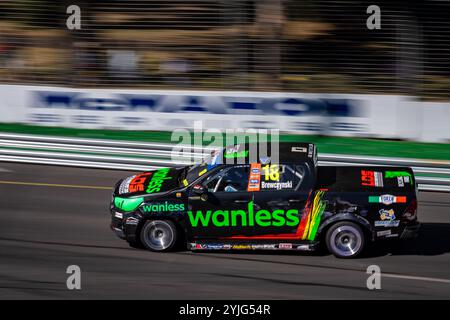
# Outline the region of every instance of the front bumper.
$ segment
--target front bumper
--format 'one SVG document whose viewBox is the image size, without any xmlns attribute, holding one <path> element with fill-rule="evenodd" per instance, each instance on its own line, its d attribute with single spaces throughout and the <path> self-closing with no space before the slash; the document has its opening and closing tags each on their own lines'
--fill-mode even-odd
<svg viewBox="0 0 450 320">
<path fill-rule="evenodd" d="M 111 229 L 116 235 L 117 236 L 122 239 L 126 239 L 126 237 L 124 231 L 120 228 L 116 227 L 113 225 L 111 225 Z"/>
<path fill-rule="evenodd" d="M 141 221 L 140 218 L 133 213 L 120 212 L 112 208 L 111 213 L 111 221 L 110 228 L 119 238 L 124 239 L 131 242 L 136 240 L 136 234 L 138 225 Z"/>
<path fill-rule="evenodd" d="M 415 238 L 418 236 L 421 225 L 419 221 L 418 223 L 417 221 L 412 224 L 407 225 L 404 229 L 400 237 L 402 239 L 408 239 Z"/>
</svg>

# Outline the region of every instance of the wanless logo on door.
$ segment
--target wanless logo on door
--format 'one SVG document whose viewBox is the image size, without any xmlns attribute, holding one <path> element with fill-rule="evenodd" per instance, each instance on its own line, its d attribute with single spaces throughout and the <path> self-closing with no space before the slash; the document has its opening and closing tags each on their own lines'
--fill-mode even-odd
<svg viewBox="0 0 450 320">
<path fill-rule="evenodd" d="M 251 227 L 255 226 L 268 227 L 272 226 L 276 227 L 289 226 L 293 227 L 298 225 L 300 220 L 298 216 L 298 210 L 292 209 L 286 211 L 280 209 L 272 211 L 262 210 L 254 211 L 254 205 L 252 200 L 248 205 L 247 211 L 243 210 L 208 210 L 205 212 L 199 210 L 195 212 L 189 211 L 187 213 L 190 223 L 194 227 L 209 227 L 211 224 L 216 227 Z"/>
</svg>

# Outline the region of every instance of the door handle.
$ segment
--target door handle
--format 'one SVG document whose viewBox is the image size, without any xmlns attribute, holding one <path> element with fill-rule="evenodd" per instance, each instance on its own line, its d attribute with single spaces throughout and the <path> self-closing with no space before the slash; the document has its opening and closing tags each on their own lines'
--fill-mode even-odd
<svg viewBox="0 0 450 320">
<path fill-rule="evenodd" d="M 234 200 L 235 203 L 247 203 L 250 201 L 248 200 Z"/>
<path fill-rule="evenodd" d="M 297 199 L 289 199 L 288 201 L 291 203 L 298 203 L 302 201 L 298 199 Z"/>
</svg>

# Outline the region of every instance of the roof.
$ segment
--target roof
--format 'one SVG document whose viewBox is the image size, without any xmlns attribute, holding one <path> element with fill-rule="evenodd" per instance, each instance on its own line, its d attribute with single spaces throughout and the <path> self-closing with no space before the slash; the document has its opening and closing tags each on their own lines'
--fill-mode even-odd
<svg viewBox="0 0 450 320">
<path fill-rule="evenodd" d="M 314 144 L 302 142 L 281 142 L 272 144 L 269 142 L 267 143 L 249 143 L 232 145 L 211 153 L 211 158 L 209 162 L 212 164 L 235 164 L 256 163 L 260 163 L 264 164 L 269 163 L 290 163 L 309 161 L 315 161 L 316 157 L 316 148 Z"/>
</svg>

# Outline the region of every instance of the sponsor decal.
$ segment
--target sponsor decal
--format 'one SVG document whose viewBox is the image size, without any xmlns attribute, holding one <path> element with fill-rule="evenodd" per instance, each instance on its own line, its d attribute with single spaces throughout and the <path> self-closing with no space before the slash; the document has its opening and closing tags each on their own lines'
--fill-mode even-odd
<svg viewBox="0 0 450 320">
<path fill-rule="evenodd" d="M 182 197 L 182 194 L 179 192 L 177 192 L 176 195 L 177 198 Z"/>
<path fill-rule="evenodd" d="M 383 230 L 385 231 L 381 231 L 377 232 L 377 236 L 379 237 L 386 236 L 391 234 L 391 230 Z"/>
<path fill-rule="evenodd" d="M 291 150 L 291 152 L 293 152 L 306 153 L 308 151 L 307 148 L 303 147 L 292 147 Z"/>
<path fill-rule="evenodd" d="M 403 177 L 397 177 L 398 185 L 400 187 L 404 187 L 404 184 Z"/>
<path fill-rule="evenodd" d="M 243 250 L 248 250 L 252 249 L 251 245 L 247 245 L 240 244 L 236 245 L 232 245 L 232 249 Z"/>
<path fill-rule="evenodd" d="M 214 250 L 221 250 L 223 249 L 223 245 L 221 244 L 206 244 L 205 247 L 206 245 L 205 249 Z"/>
<path fill-rule="evenodd" d="M 277 248 L 275 244 L 258 244 L 254 245 L 251 245 L 252 249 L 259 250 L 273 250 L 277 249 Z"/>
<path fill-rule="evenodd" d="M 122 219 L 123 218 L 123 214 L 119 212 L 115 212 L 115 217 L 120 218 L 118 219 Z"/>
<path fill-rule="evenodd" d="M 312 158 L 313 154 L 313 148 L 314 148 L 313 144 L 309 144 L 308 149 L 308 157 L 311 158 Z"/>
<path fill-rule="evenodd" d="M 249 152 L 248 150 L 244 150 L 239 152 L 229 154 L 225 154 L 224 157 L 225 158 L 244 158 L 248 156 Z"/>
<path fill-rule="evenodd" d="M 135 192 L 140 192 L 144 191 L 144 184 L 148 177 L 152 175 L 151 171 L 150 173 L 146 173 L 140 174 L 136 176 L 132 179 L 128 188 L 130 193 Z"/>
<path fill-rule="evenodd" d="M 152 203 L 146 204 L 142 206 L 142 211 L 146 213 L 150 213 L 169 212 L 177 212 L 184 211 L 186 206 L 182 203 L 171 203 L 167 201 L 163 202 L 165 203 Z"/>
<path fill-rule="evenodd" d="M 240 145 L 236 145 L 236 146 L 230 148 L 226 150 L 225 155 L 224 153 L 224 158 L 228 159 L 229 158 L 244 158 L 248 156 L 249 152 L 250 151 L 246 150 L 239 151 L 240 147 Z"/>
<path fill-rule="evenodd" d="M 253 201 L 248 202 L 247 211 L 241 210 L 215 210 L 217 211 L 208 210 L 205 212 L 199 210 L 195 212 L 188 211 L 188 218 L 192 227 L 207 227 L 212 224 L 216 227 L 251 227 L 256 226 L 265 227 L 274 226 L 272 227 L 293 226 L 297 226 L 299 222 L 298 214 L 298 210 L 294 209 L 287 210 L 287 211 L 279 209 L 271 212 L 267 210 L 259 210 L 255 212 Z"/>
<path fill-rule="evenodd" d="M 257 163 L 252 163 L 250 167 L 250 173 L 249 180 L 247 188 L 247 191 L 251 192 L 252 191 L 260 191 L 261 170 L 261 164 Z"/>
<path fill-rule="evenodd" d="M 395 220 L 396 217 L 393 209 L 385 210 L 387 209 L 381 209 L 379 212 L 380 217 L 381 221 L 375 221 L 375 226 L 378 227 L 398 227 L 399 223 L 399 220 Z"/>
<path fill-rule="evenodd" d="M 391 178 L 404 177 L 408 177 L 408 181 L 412 181 L 412 177 L 413 178 L 411 173 L 404 171 L 385 171 L 385 178 Z"/>
<path fill-rule="evenodd" d="M 406 196 L 395 196 L 387 194 L 383 194 L 385 195 L 377 196 L 369 196 L 369 203 L 381 203 L 385 205 L 389 205 L 393 203 L 406 203 Z"/>
<path fill-rule="evenodd" d="M 261 188 L 264 189 L 274 189 L 278 190 L 287 189 L 292 189 L 293 183 L 292 181 L 282 182 L 263 182 L 265 181 L 261 182 Z"/>
<path fill-rule="evenodd" d="M 139 221 L 139 220 L 133 217 L 130 217 L 126 219 L 125 223 L 128 225 L 137 225 Z"/>
<path fill-rule="evenodd" d="M 389 221 L 375 221 L 375 227 L 398 227 L 400 221 L 398 220 L 391 220 L 393 221 L 387 220 Z"/>
<path fill-rule="evenodd" d="M 384 237 L 388 238 L 394 238 L 399 236 L 399 234 L 390 234 Z"/>
<path fill-rule="evenodd" d="M 387 209 L 381 209 L 379 212 L 381 221 L 382 220 L 394 220 L 396 218 L 395 213 L 393 209 L 385 210 Z"/>
<path fill-rule="evenodd" d="M 173 178 L 171 177 L 167 177 L 167 175 L 170 170 L 169 168 L 162 168 L 164 169 L 160 169 L 155 172 L 154 173 L 147 187 L 146 193 L 150 193 L 159 192 L 165 180 L 168 180 Z"/>
<path fill-rule="evenodd" d="M 292 249 L 292 243 L 281 243 L 278 245 L 279 249 Z"/>
<path fill-rule="evenodd" d="M 383 187 L 383 177 L 381 172 L 371 171 L 365 170 L 361 170 L 361 185 L 364 186 L 379 187 Z"/>
<path fill-rule="evenodd" d="M 242 145 L 234 145 L 236 146 L 229 147 L 227 148 L 225 153 L 227 154 L 231 154 L 239 152 L 239 150 L 241 146 Z"/>
<path fill-rule="evenodd" d="M 297 245 L 296 248 L 298 250 L 306 251 L 310 251 L 312 250 L 310 246 L 306 244 L 300 244 L 302 245 Z"/>
</svg>

